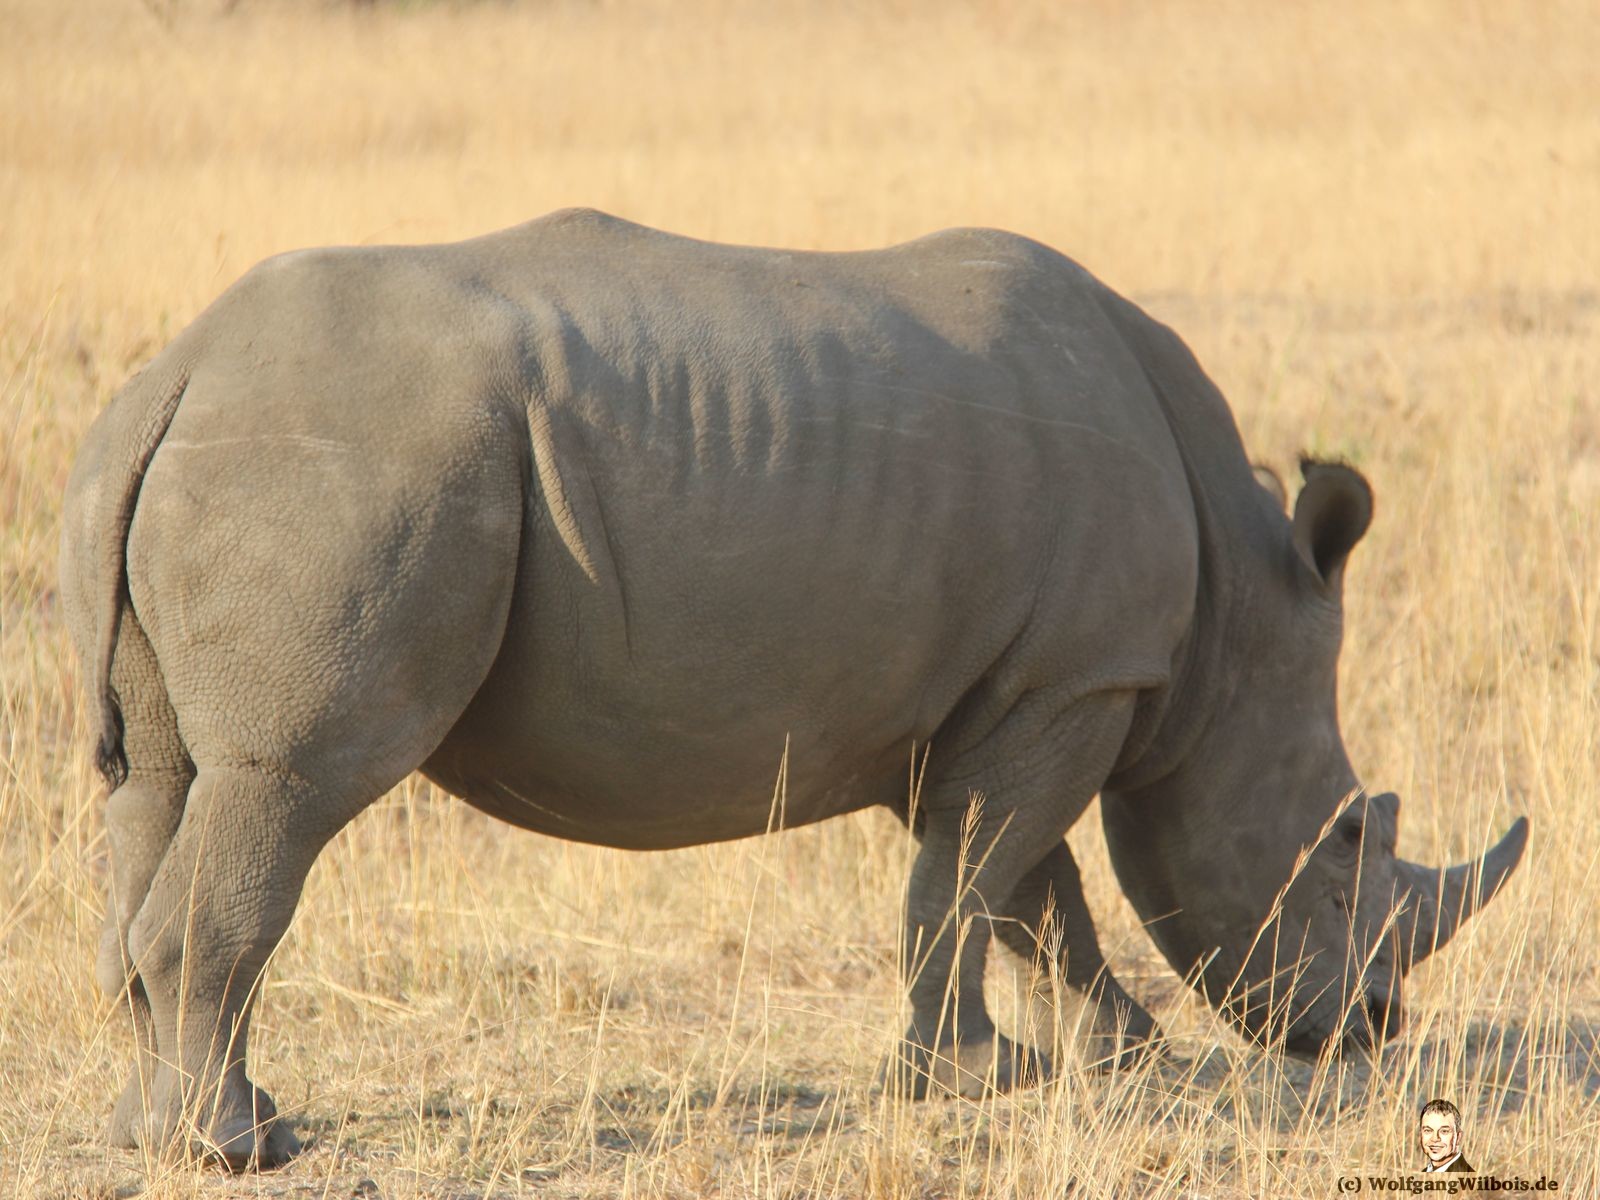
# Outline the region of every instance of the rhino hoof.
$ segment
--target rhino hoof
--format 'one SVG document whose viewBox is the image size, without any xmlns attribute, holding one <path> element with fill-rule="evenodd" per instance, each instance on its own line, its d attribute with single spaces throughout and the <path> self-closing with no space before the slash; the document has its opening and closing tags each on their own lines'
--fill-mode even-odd
<svg viewBox="0 0 1600 1200">
<path fill-rule="evenodd" d="M 231 1173 L 270 1170 L 283 1166 L 300 1153 L 303 1145 L 281 1120 L 274 1119 L 263 1127 L 245 1119 L 219 1125 L 213 1137 L 205 1139 L 198 1147 L 201 1156 Z"/>
<path fill-rule="evenodd" d="M 136 1074 L 117 1101 L 108 1132 L 109 1144 L 118 1149 L 146 1149 L 162 1155 L 186 1153 L 196 1160 L 212 1163 L 231 1173 L 279 1168 L 301 1152 L 302 1145 L 278 1114 L 269 1095 L 256 1089 L 253 1105 L 231 1116 L 219 1114 L 205 1133 L 193 1129 L 187 1139 L 179 1132 L 187 1123 L 171 1088 L 162 1088 L 165 1079 L 147 1087 Z"/>
<path fill-rule="evenodd" d="M 135 1149 L 140 1145 L 145 1117 L 144 1087 L 136 1070 L 116 1102 L 107 1132 L 107 1141 L 112 1148 L 127 1150 Z"/>
<path fill-rule="evenodd" d="M 1017 1088 L 1036 1086 L 1050 1077 L 1053 1069 L 1048 1055 L 997 1034 L 990 1038 L 947 1041 L 931 1049 L 910 1038 L 904 1040 L 880 1073 L 880 1082 L 885 1091 L 912 1099 L 924 1099 L 934 1095 L 955 1095 L 975 1099 L 993 1092 L 1005 1093 Z"/>
<path fill-rule="evenodd" d="M 259 1170 L 269 1170 L 281 1167 L 301 1152 L 302 1145 L 284 1121 L 277 1116 L 276 1106 L 266 1093 L 255 1088 L 255 1103 L 251 1109 L 229 1116 L 219 1115 L 212 1125 L 209 1135 L 202 1137 L 196 1147 L 198 1155 L 232 1173 Z"/>
<path fill-rule="evenodd" d="M 1094 1011 L 1087 1030 L 1088 1035 L 1081 1061 L 1090 1070 L 1100 1072 L 1127 1069 L 1153 1058 L 1158 1060 L 1167 1057 L 1164 1032 L 1143 1008 L 1123 994 L 1113 999 L 1102 999 Z"/>
<path fill-rule="evenodd" d="M 1146 1033 L 1136 1034 L 1131 1031 L 1098 1031 L 1090 1036 L 1084 1052 L 1083 1063 L 1090 1070 L 1096 1072 L 1110 1072 L 1130 1069 L 1144 1062 L 1165 1060 L 1169 1057 L 1163 1032 L 1156 1026 Z"/>
</svg>

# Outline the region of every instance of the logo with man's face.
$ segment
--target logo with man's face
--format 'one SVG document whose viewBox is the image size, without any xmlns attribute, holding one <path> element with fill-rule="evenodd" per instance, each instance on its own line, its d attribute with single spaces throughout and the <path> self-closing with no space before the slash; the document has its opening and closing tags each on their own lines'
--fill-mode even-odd
<svg viewBox="0 0 1600 1200">
<path fill-rule="evenodd" d="M 1426 1160 L 1424 1171 L 1440 1171 L 1450 1169 L 1465 1171 L 1473 1170 L 1460 1156 L 1461 1142 L 1461 1120 L 1459 1110 L 1450 1101 L 1435 1099 L 1428 1102 L 1422 1110 L 1419 1121 L 1418 1142 Z"/>
</svg>

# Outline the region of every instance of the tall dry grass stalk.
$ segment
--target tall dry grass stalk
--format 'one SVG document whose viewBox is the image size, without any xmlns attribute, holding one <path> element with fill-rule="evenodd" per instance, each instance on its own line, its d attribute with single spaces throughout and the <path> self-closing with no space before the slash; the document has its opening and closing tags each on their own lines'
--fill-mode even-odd
<svg viewBox="0 0 1600 1200">
<path fill-rule="evenodd" d="M 1469 1157 L 1506 1175 L 1556 1176 L 1569 1196 L 1600 1191 L 1596 846 L 1600 712 L 1600 123 L 1596 122 L 1600 21 L 1590 3 L 1085 4 L 399 3 L 367 7 L 170 0 L 0 0 L 0 1101 L 0 1193 L 385 1195 L 1325 1197 L 1341 1176 L 1409 1165 L 1419 1102 L 1443 1093 L 1467 1113 Z M 1068 1067 L 1050 1087 L 989 1101 L 907 1104 L 880 1095 L 873 1074 L 905 1019 L 895 974 L 896 920 L 911 849 L 893 821 L 869 815 L 747 843 L 658 855 L 616 854 L 513 833 L 408 780 L 327 850 L 267 982 L 253 1046 L 260 1075 L 316 1145 L 285 1173 L 228 1185 L 207 1171 L 104 1152 L 97 1138 L 132 1051 L 120 1012 L 91 983 L 107 861 L 76 667 L 64 640 L 53 584 L 59 498 L 75 443 L 122 379 L 250 263 L 297 244 L 452 239 L 576 202 L 699 236 L 829 249 L 876 245 L 962 222 L 1007 226 L 1057 244 L 1178 327 L 1225 388 L 1255 453 L 1285 467 L 1301 447 L 1347 455 L 1375 482 L 1380 516 L 1351 568 L 1343 692 L 1345 735 L 1363 776 L 1406 797 L 1401 851 L 1429 861 L 1471 856 L 1517 812 L 1533 817 L 1531 851 L 1505 897 L 1411 981 L 1411 1028 L 1380 1063 L 1277 1061 L 1240 1044 L 1170 975 L 1115 888 L 1092 814 L 1071 836 L 1115 968 L 1172 1032 L 1175 1059 L 1110 1076 L 1087 1072 L 1073 1012 L 1013 1000 L 1012 976 L 996 971 L 994 999 Z"/>
</svg>

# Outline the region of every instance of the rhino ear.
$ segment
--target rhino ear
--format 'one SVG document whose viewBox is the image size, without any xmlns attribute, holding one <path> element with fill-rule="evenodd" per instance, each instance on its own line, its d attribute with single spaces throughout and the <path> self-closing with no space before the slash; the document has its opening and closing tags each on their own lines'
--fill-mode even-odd
<svg viewBox="0 0 1600 1200">
<path fill-rule="evenodd" d="M 1292 541 L 1300 557 L 1324 586 L 1331 589 L 1338 586 L 1347 556 L 1368 529 L 1373 511 L 1372 492 L 1366 480 L 1356 470 L 1341 464 L 1322 463 L 1307 459 L 1300 464 L 1306 482 L 1297 499 L 1292 518 Z"/>
</svg>

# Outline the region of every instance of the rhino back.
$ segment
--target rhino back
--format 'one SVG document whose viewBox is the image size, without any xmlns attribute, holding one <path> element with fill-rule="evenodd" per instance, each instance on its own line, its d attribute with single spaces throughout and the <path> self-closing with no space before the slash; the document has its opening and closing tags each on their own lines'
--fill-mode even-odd
<svg viewBox="0 0 1600 1200">
<path fill-rule="evenodd" d="M 449 787 L 518 822 L 590 840 L 660 845 L 745 835 L 763 829 L 779 756 L 790 747 L 789 821 L 812 820 L 861 804 L 901 800 L 912 743 L 962 750 L 1025 692 L 1052 688 L 1066 701 L 1098 687 L 1150 687 L 1164 680 L 1192 603 L 1196 547 L 1182 465 L 1140 364 L 1104 317 L 1100 285 L 1068 260 L 1028 240 L 989 231 L 953 231 L 881 252 L 806 254 L 707 245 L 582 212 L 422 254 L 515 327 L 515 379 L 528 410 L 533 480 L 515 599 L 498 662 L 477 699 L 426 769 Z"/>
</svg>

